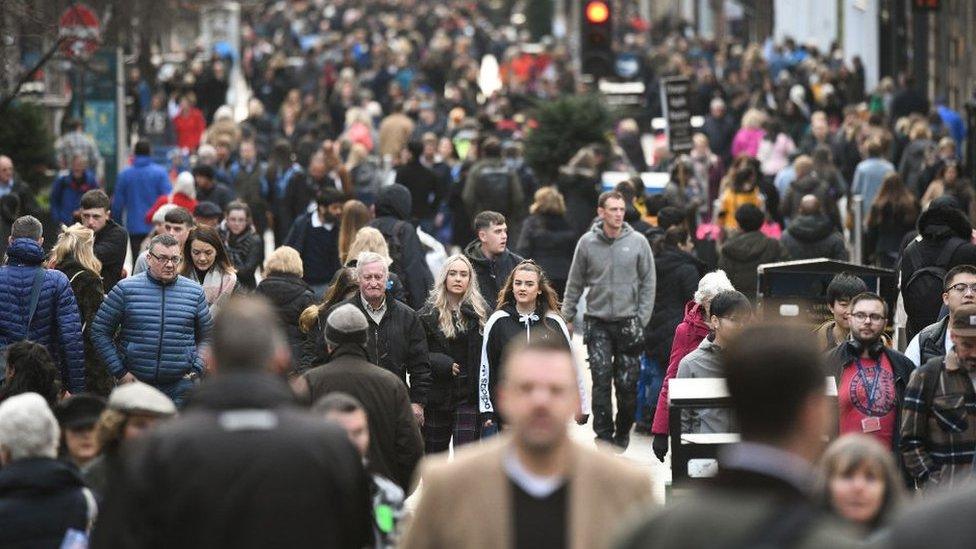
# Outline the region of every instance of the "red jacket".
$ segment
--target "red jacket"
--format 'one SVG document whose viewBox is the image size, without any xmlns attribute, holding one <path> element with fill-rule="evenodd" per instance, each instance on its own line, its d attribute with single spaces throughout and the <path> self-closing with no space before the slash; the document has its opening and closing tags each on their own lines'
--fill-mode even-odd
<svg viewBox="0 0 976 549">
<path fill-rule="evenodd" d="M 182 112 L 173 119 L 173 126 L 176 134 L 178 147 L 195 151 L 200 144 L 202 134 L 206 129 L 206 122 L 199 108 L 191 107 L 188 112 Z"/>
<path fill-rule="evenodd" d="M 689 301 L 686 305 L 684 318 L 675 331 L 668 367 L 658 400 L 652 427 L 652 434 L 669 434 L 669 426 L 668 385 L 670 380 L 676 376 L 680 362 L 685 356 L 698 347 L 702 340 L 708 335 L 710 330 L 703 316 L 704 312 L 701 306 L 693 301 Z"/>
<path fill-rule="evenodd" d="M 159 196 L 154 204 L 148 211 L 145 219 L 147 224 L 152 225 L 152 217 L 161 206 L 171 203 L 186 209 L 192 214 L 197 204 L 196 200 L 182 193 L 175 193 L 172 197 L 165 195 Z"/>
</svg>

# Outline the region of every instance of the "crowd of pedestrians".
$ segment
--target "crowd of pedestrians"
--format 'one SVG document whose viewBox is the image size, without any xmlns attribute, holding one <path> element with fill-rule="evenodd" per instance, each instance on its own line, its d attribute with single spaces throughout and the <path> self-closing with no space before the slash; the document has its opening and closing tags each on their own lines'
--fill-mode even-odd
<svg viewBox="0 0 976 549">
<path fill-rule="evenodd" d="M 130 72 L 132 158 L 107 189 L 97 145 L 79 120 L 68 121 L 56 148 L 59 174 L 41 201 L 0 150 L 0 363 L 0 545 L 47 547 L 80 540 L 102 547 L 316 546 L 321 547 L 705 547 L 727 539 L 734 546 L 849 547 L 865 540 L 905 542 L 895 514 L 911 504 L 910 495 L 961 485 L 971 475 L 976 442 L 976 243 L 976 194 L 958 157 L 967 131 L 944 102 L 930 102 L 907 77 L 867 90 L 860 61 L 793 42 L 724 45 L 645 25 L 636 15 L 623 27 L 621 44 L 641 58 L 639 77 L 654 91 L 661 77 L 681 74 L 692 80 L 692 112 L 703 117 L 690 154 L 675 156 L 649 122 L 662 108 L 650 91 L 641 117 L 615 120 L 611 140 L 584 144 L 550 174 L 537 173 L 526 159 L 526 137 L 540 128 L 533 105 L 581 91 L 563 43 L 547 40 L 534 49 L 490 3 L 449 1 L 422 14 L 416 1 L 265 2 L 244 9 L 240 58 L 207 52 L 153 75 Z M 777 328 L 759 322 L 758 265 L 791 260 L 853 258 L 898 272 L 898 302 L 879 296 L 854 274 L 840 273 L 826 286 L 820 326 Z M 681 505 L 655 509 L 648 474 L 609 454 L 626 452 L 634 434 L 651 435 L 654 456 L 667 462 L 672 424 L 691 434 L 740 433 L 742 441 L 722 452 L 718 477 Z M 669 383 L 674 378 L 723 378 L 732 408 L 686 411 L 670 422 Z M 237 63 L 252 94 L 242 121 L 226 103 L 230 70 Z M 490 53 L 500 64 L 501 90 L 483 94 L 478 79 L 481 59 Z M 898 310 L 906 313 L 907 347 L 900 353 L 887 333 Z M 568 424 L 589 425 L 600 450 L 573 440 Z M 667 174 L 663 192 L 645 189 L 643 171 Z M 835 381 L 837 400 L 824 399 L 824 375 Z M 604 184 L 609 171 L 629 173 L 622 183 Z M 651 133 L 653 154 L 644 154 L 640 132 Z"/>
</svg>

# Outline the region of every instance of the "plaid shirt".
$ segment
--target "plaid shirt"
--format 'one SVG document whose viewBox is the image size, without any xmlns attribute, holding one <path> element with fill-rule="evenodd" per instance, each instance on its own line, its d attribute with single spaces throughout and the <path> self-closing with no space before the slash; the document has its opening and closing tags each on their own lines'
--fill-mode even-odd
<svg viewBox="0 0 976 549">
<path fill-rule="evenodd" d="M 62 168 L 69 169 L 71 160 L 75 156 L 83 156 L 89 161 L 89 169 L 95 171 L 101 158 L 97 145 L 92 137 L 82 132 L 76 131 L 72 131 L 61 136 L 56 145 L 58 160 L 61 164 Z"/>
<path fill-rule="evenodd" d="M 955 353 L 951 352 L 944 358 L 934 358 L 913 372 L 907 386 L 903 405 L 900 448 L 906 470 L 916 481 L 917 486 L 935 484 L 951 486 L 955 483 L 965 481 L 973 473 L 973 463 L 976 458 L 976 393 L 969 371 L 960 367 Z"/>
</svg>

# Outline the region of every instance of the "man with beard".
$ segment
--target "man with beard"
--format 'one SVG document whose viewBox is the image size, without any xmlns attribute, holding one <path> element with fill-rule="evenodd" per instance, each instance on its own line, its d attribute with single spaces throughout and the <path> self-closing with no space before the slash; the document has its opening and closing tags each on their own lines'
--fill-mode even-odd
<svg viewBox="0 0 976 549">
<path fill-rule="evenodd" d="M 899 410 L 905 395 L 905 388 L 914 366 L 905 355 L 884 346 L 882 336 L 887 320 L 887 305 L 879 295 L 864 291 L 850 301 L 850 340 L 831 351 L 828 362 L 829 374 L 834 376 L 837 386 L 839 414 L 839 434 L 862 433 L 870 435 L 886 446 L 898 448 Z"/>
<path fill-rule="evenodd" d="M 341 266 L 338 251 L 339 219 L 344 201 L 343 193 L 334 188 L 324 188 L 316 198 L 316 210 L 297 217 L 286 237 L 284 244 L 293 247 L 302 257 L 304 272 L 303 278 L 312 288 L 317 298 L 321 297 L 335 273 Z"/>
<path fill-rule="evenodd" d="M 960 265 L 951 269 L 946 273 L 942 298 L 944 306 L 948 309 L 949 314 L 932 324 L 922 329 L 909 343 L 904 353 L 917 367 L 936 357 L 944 357 L 947 352 L 951 350 L 953 345 L 948 328 L 950 316 L 963 305 L 976 305 L 976 266 L 970 265 Z"/>
<path fill-rule="evenodd" d="M 973 386 L 973 379 L 976 374 L 976 305 L 965 305 L 958 308 L 951 317 L 949 331 L 953 346 L 944 356 L 933 357 L 912 373 L 906 391 L 903 405 L 900 448 L 905 468 L 919 489 L 928 489 L 934 486 L 948 488 L 972 479 L 973 453 L 976 448 L 976 391 Z"/>
</svg>

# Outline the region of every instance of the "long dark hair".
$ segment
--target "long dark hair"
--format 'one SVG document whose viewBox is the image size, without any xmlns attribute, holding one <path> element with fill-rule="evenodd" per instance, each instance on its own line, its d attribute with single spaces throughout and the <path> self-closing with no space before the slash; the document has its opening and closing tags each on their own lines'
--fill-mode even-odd
<svg viewBox="0 0 976 549">
<path fill-rule="evenodd" d="M 652 244 L 652 251 L 656 256 L 665 250 L 677 250 L 681 244 L 685 244 L 688 240 L 689 234 L 686 228 L 682 225 L 675 225 L 667 229 L 665 234 L 654 240 Z"/>
<path fill-rule="evenodd" d="M 217 230 L 208 226 L 198 226 L 190 232 L 185 243 L 183 252 L 188 261 L 184 261 L 183 273 L 190 273 L 195 267 L 192 260 L 192 243 L 198 240 L 212 246 L 216 250 L 216 254 L 214 262 L 211 268 L 217 267 L 222 271 L 226 273 L 236 271 L 228 255 L 225 247 Z"/>
<path fill-rule="evenodd" d="M 53 409 L 61 392 L 61 384 L 59 372 L 46 348 L 39 344 L 29 341 L 21 341 L 10 345 L 4 351 L 7 355 L 7 368 L 13 370 L 13 375 L 8 377 L 0 392 L 0 403 L 10 397 L 27 392 L 34 392 L 40 394 Z"/>
<path fill-rule="evenodd" d="M 913 225 L 919 213 L 916 198 L 908 189 L 897 172 L 892 172 L 886 176 L 870 209 L 867 222 L 868 226 L 878 226 L 887 218 L 899 220 L 906 225 Z"/>
</svg>

